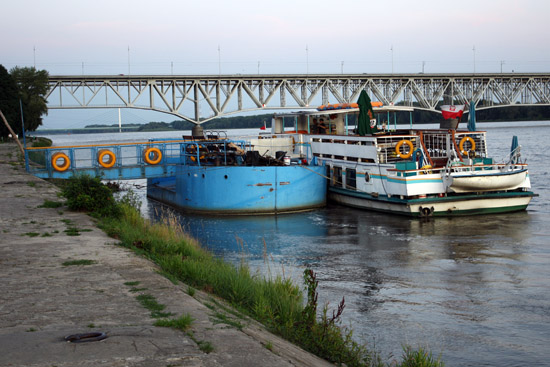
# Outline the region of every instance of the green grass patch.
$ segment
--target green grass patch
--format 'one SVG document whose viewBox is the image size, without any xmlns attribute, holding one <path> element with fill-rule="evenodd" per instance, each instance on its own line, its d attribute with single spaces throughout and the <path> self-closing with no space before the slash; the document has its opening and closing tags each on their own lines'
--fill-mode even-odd
<svg viewBox="0 0 550 367">
<path fill-rule="evenodd" d="M 28 183 L 27 181 L 27 185 L 31 187 L 36 187 L 36 182 L 29 181 Z"/>
<path fill-rule="evenodd" d="M 213 323 L 216 324 L 225 324 L 229 326 L 237 329 L 240 330 L 245 326 L 239 322 L 229 317 L 224 313 L 220 312 L 216 312 L 213 316 Z"/>
<path fill-rule="evenodd" d="M 172 313 L 163 312 L 166 306 L 157 302 L 156 298 L 154 296 L 146 294 L 139 294 L 136 298 L 140 304 L 151 312 L 150 314 L 152 318 L 165 318 L 169 317 L 173 315 Z"/>
<path fill-rule="evenodd" d="M 194 320 L 189 314 L 185 314 L 175 319 L 160 319 L 156 321 L 155 321 L 154 325 L 156 326 L 163 327 L 168 327 L 176 329 L 183 331 L 187 330 L 191 325 Z"/>
<path fill-rule="evenodd" d="M 41 137 L 37 137 L 39 138 L 35 138 L 36 140 L 32 142 L 32 147 L 51 147 L 52 145 L 52 140 L 47 138 Z"/>
<path fill-rule="evenodd" d="M 51 234 L 47 232 L 44 233 L 40 236 L 43 237 L 52 237 L 52 234 Z"/>
<path fill-rule="evenodd" d="M 205 353 L 208 354 L 214 351 L 214 348 L 210 341 L 196 341 L 197 345 L 198 345 L 200 350 Z"/>
<path fill-rule="evenodd" d="M 93 230 L 89 229 L 82 229 L 75 227 L 70 227 L 63 231 L 69 236 L 80 236 L 81 232 L 90 232 Z"/>
<path fill-rule="evenodd" d="M 442 362 L 440 357 L 436 358 L 433 357 L 432 353 L 428 351 L 421 347 L 417 350 L 413 350 L 410 346 L 405 346 L 403 349 L 403 358 L 402 362 L 397 365 L 397 367 L 443 367 L 444 363 Z"/>
<path fill-rule="evenodd" d="M 92 265 L 97 263 L 96 261 L 87 259 L 81 259 L 77 260 L 74 260 L 66 261 L 61 264 L 64 266 L 79 266 Z"/>
<path fill-rule="evenodd" d="M 31 237 L 36 237 L 40 235 L 40 233 L 34 232 L 28 232 L 24 234 L 23 235 Z"/>
<path fill-rule="evenodd" d="M 63 231 L 69 236 L 80 236 L 80 232 L 78 228 L 74 227 L 70 227 Z"/>
<path fill-rule="evenodd" d="M 130 289 L 130 292 L 133 293 L 137 293 L 142 292 L 148 290 L 148 288 L 136 288 L 134 287 Z"/>
<path fill-rule="evenodd" d="M 130 286 L 132 287 L 136 286 L 140 284 L 140 281 L 132 281 L 128 282 L 125 282 L 124 285 Z"/>
<path fill-rule="evenodd" d="M 58 208 L 62 206 L 63 204 L 62 202 L 47 200 L 45 200 L 43 204 L 37 207 L 40 208 Z"/>
</svg>

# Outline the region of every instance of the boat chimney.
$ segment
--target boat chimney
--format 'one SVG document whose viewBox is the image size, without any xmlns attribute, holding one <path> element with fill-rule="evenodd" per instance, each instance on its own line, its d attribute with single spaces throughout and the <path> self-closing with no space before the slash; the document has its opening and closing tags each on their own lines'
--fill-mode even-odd
<svg viewBox="0 0 550 367">
<path fill-rule="evenodd" d="M 440 124 L 440 129 L 458 129 L 459 119 L 455 118 L 452 118 L 450 119 L 441 119 Z"/>
<path fill-rule="evenodd" d="M 202 125 L 194 125 L 192 129 L 192 135 L 194 139 L 204 139 L 204 131 Z"/>
</svg>

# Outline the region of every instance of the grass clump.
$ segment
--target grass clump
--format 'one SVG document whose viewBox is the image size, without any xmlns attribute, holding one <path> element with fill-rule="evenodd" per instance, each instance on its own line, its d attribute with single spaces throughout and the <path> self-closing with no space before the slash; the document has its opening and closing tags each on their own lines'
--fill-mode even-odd
<svg viewBox="0 0 550 367">
<path fill-rule="evenodd" d="M 139 294 L 136 298 L 141 305 L 145 308 L 151 311 L 151 318 L 164 318 L 172 316 L 172 313 L 162 312 L 166 307 L 165 305 L 158 303 L 155 297 L 151 295 L 145 294 Z"/>
<path fill-rule="evenodd" d="M 28 232 L 23 235 L 25 235 L 31 237 L 36 237 L 40 235 L 40 233 L 34 232 Z"/>
<path fill-rule="evenodd" d="M 64 204 L 61 202 L 53 201 L 49 200 L 45 200 L 43 204 L 37 207 L 40 208 L 58 208 L 62 206 Z"/>
<path fill-rule="evenodd" d="M 71 266 L 88 265 L 92 265 L 96 263 L 96 261 L 87 259 L 80 259 L 78 260 L 74 260 L 66 261 L 61 264 L 64 266 Z"/>
<path fill-rule="evenodd" d="M 197 345 L 198 345 L 200 350 L 205 353 L 208 354 L 214 351 L 214 348 L 211 342 L 207 341 L 196 341 Z"/>
<path fill-rule="evenodd" d="M 397 365 L 397 367 L 444 367 L 444 363 L 442 362 L 440 357 L 436 358 L 433 357 L 432 353 L 428 351 L 421 347 L 417 350 L 413 350 L 410 346 L 404 346 L 403 349 L 403 358 L 402 362 Z"/>
<path fill-rule="evenodd" d="M 185 314 L 175 319 L 160 319 L 156 321 L 155 321 L 154 325 L 156 326 L 163 327 L 168 327 L 176 329 L 183 331 L 187 330 L 191 325 L 194 320 L 189 314 Z"/>
</svg>

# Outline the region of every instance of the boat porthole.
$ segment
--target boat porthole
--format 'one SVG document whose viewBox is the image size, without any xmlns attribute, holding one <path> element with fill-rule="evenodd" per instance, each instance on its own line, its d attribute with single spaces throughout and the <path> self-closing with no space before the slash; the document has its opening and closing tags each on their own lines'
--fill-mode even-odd
<svg viewBox="0 0 550 367">
<path fill-rule="evenodd" d="M 203 172 L 202 177 L 203 178 L 205 178 L 205 174 Z"/>
<path fill-rule="evenodd" d="M 226 175 L 223 176 L 225 177 L 223 178 L 228 179 L 228 176 Z"/>
<path fill-rule="evenodd" d="M 370 182 L 370 176 L 368 172 L 366 172 L 365 175 L 365 182 Z"/>
</svg>

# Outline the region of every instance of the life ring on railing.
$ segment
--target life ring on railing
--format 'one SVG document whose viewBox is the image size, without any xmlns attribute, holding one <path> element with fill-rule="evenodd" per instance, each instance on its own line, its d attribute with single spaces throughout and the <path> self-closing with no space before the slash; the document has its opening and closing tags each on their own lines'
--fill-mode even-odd
<svg viewBox="0 0 550 367">
<path fill-rule="evenodd" d="M 113 167 L 116 162 L 116 155 L 111 151 L 107 149 L 100 149 L 98 153 L 98 161 L 99 165 L 105 168 L 109 168 Z M 108 160 L 104 162 L 104 156 L 108 156 Z"/>
<path fill-rule="evenodd" d="M 465 156 L 467 156 L 470 151 L 475 151 L 476 145 L 475 146 L 475 141 L 470 137 L 468 136 L 464 136 L 460 141 L 459 145 L 460 153 Z M 464 144 L 467 142 L 469 142 L 471 146 L 471 148 L 467 151 L 464 150 Z"/>
<path fill-rule="evenodd" d="M 144 160 L 147 164 L 154 165 L 158 164 L 162 159 L 162 153 L 159 148 L 153 147 L 149 147 L 144 150 L 143 156 Z"/>
<path fill-rule="evenodd" d="M 413 153 L 414 149 L 414 145 L 413 144 L 410 140 L 404 139 L 400 141 L 396 144 L 395 150 L 396 154 L 402 159 L 407 159 L 411 157 Z M 409 152 L 403 154 L 400 149 L 405 143 L 409 148 Z"/>
<path fill-rule="evenodd" d="M 59 172 L 63 172 L 67 170 L 70 166 L 71 162 L 69 158 L 65 153 L 61 152 L 54 153 L 51 159 L 51 164 L 54 169 L 55 170 Z M 58 158 L 63 160 L 63 164 L 58 166 L 57 162 Z"/>
</svg>

